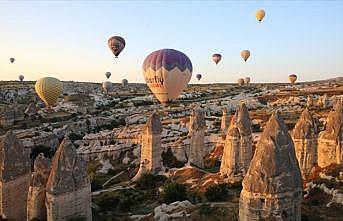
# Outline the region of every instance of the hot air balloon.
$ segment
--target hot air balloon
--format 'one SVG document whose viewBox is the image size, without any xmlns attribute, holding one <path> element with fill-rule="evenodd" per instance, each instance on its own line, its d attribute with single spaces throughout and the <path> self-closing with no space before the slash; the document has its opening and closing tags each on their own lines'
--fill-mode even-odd
<svg viewBox="0 0 343 221">
<path fill-rule="evenodd" d="M 111 50 L 117 59 L 118 56 L 125 47 L 125 43 L 126 45 L 124 38 L 123 38 L 119 36 L 113 36 L 108 39 L 108 45 Z"/>
<path fill-rule="evenodd" d="M 108 80 L 110 78 L 111 74 L 111 72 L 106 72 L 105 75 L 107 78 Z"/>
<path fill-rule="evenodd" d="M 212 59 L 217 65 L 219 63 L 222 57 L 221 54 L 214 54 L 212 55 Z"/>
<path fill-rule="evenodd" d="M 198 81 L 202 78 L 202 75 L 200 74 L 196 74 L 196 79 L 197 77 Z"/>
<path fill-rule="evenodd" d="M 112 89 L 112 83 L 110 81 L 106 81 L 102 83 L 102 87 L 106 94 L 107 93 Z"/>
<path fill-rule="evenodd" d="M 13 63 L 14 63 L 15 59 L 16 58 L 10 58 L 10 62 Z"/>
<path fill-rule="evenodd" d="M 258 10 L 257 10 L 255 15 L 257 20 L 260 22 L 262 22 L 262 21 L 265 16 L 265 11 L 262 9 Z"/>
<path fill-rule="evenodd" d="M 293 84 L 295 83 L 297 79 L 297 75 L 295 74 L 290 74 L 288 77 L 288 78 L 292 85 Z"/>
<path fill-rule="evenodd" d="M 63 88 L 63 85 L 61 81 L 55 78 L 51 77 L 45 77 L 38 80 L 37 81 L 35 85 L 35 90 L 39 97 L 43 100 L 47 107 L 50 107 L 54 105 L 57 101 L 57 100 L 61 93 Z"/>
<path fill-rule="evenodd" d="M 125 87 L 128 85 L 128 80 L 126 79 L 122 79 L 122 86 Z"/>
<path fill-rule="evenodd" d="M 247 85 L 251 84 L 250 83 L 250 79 L 251 81 L 250 77 L 245 77 L 244 79 L 244 83 Z"/>
<path fill-rule="evenodd" d="M 24 76 L 23 75 L 19 75 L 19 80 L 22 82 L 24 80 Z"/>
<path fill-rule="evenodd" d="M 246 63 L 247 60 L 250 56 L 250 51 L 248 50 L 242 50 L 241 52 L 241 56 Z"/>
<path fill-rule="evenodd" d="M 244 79 L 243 78 L 239 78 L 237 81 L 237 82 L 239 86 L 243 86 L 244 84 Z"/>
<path fill-rule="evenodd" d="M 191 78 L 193 70 L 191 60 L 183 53 L 179 51 L 172 49 L 161 49 L 153 52 L 146 57 L 143 64 L 143 73 L 145 80 L 147 84 L 150 89 L 161 103 L 165 105 L 170 101 L 177 98 L 183 90 L 187 85 Z"/>
</svg>

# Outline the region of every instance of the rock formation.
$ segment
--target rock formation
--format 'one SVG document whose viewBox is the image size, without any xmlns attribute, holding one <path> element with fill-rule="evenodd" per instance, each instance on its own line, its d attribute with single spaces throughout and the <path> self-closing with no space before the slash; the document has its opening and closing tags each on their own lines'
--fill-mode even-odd
<svg viewBox="0 0 343 221">
<path fill-rule="evenodd" d="M 31 175 L 31 165 L 29 156 L 29 152 L 25 149 L 20 141 L 16 138 L 15 134 L 10 131 L 1 139 L 0 146 L 0 215 L 0 220 L 6 219 L 12 221 L 22 221 L 26 220 L 26 203 L 28 191 Z"/>
<path fill-rule="evenodd" d="M 228 108 L 223 108 L 222 112 L 223 114 L 221 120 L 221 131 L 224 137 L 225 137 L 226 134 L 230 124 L 230 114 L 228 110 Z"/>
<path fill-rule="evenodd" d="M 236 178 L 239 180 L 243 178 L 249 167 L 252 156 L 252 139 L 251 122 L 248 110 L 245 104 L 241 103 L 237 110 L 235 115 L 231 121 L 231 123 L 227 133 L 224 148 L 221 164 L 220 171 L 221 175 L 225 177 Z"/>
<path fill-rule="evenodd" d="M 92 220 L 91 205 L 91 192 L 90 181 L 86 169 L 85 163 L 77 154 L 75 147 L 68 138 L 65 138 L 60 145 L 52 161 L 51 170 L 46 187 L 46 197 L 47 219 L 49 221 L 61 221 L 76 217 L 82 217 L 88 221 Z"/>
<path fill-rule="evenodd" d="M 34 103 L 30 103 L 27 107 L 24 113 L 29 117 L 32 117 L 36 115 L 37 113 L 37 109 Z"/>
<path fill-rule="evenodd" d="M 239 210 L 239 221 L 264 220 L 301 221 L 301 215 L 302 182 L 300 170 L 297 161 L 294 146 L 283 119 L 275 112 L 269 120 L 265 128 L 257 145 L 256 151 L 251 162 L 249 169 L 242 183 L 243 187 L 240 197 Z"/>
<path fill-rule="evenodd" d="M 147 173 L 151 173 L 155 174 L 162 169 L 161 156 L 162 152 L 161 145 L 161 141 L 162 125 L 159 114 L 157 112 L 153 112 L 147 122 L 143 131 L 142 139 L 141 154 L 140 167 L 138 172 L 132 180 L 136 180 L 140 178 L 142 174 Z"/>
<path fill-rule="evenodd" d="M 44 157 L 42 153 L 36 157 L 34 164 L 34 171 L 32 175 L 29 189 L 28 193 L 27 204 L 27 219 L 30 220 L 36 219 L 41 220 L 46 220 L 47 216 L 45 203 L 46 193 L 46 185 L 50 172 L 51 167 L 51 163 L 49 159 Z"/>
<path fill-rule="evenodd" d="M 307 100 L 306 104 L 307 108 L 309 108 L 313 107 L 314 103 L 313 99 L 311 95 L 309 95 L 307 96 Z"/>
<path fill-rule="evenodd" d="M 296 154 L 303 177 L 306 177 L 311 171 L 314 165 L 317 164 L 317 146 L 318 130 L 316 122 L 307 108 L 303 112 L 300 118 L 296 124 L 292 133 L 292 136 L 295 148 Z"/>
<path fill-rule="evenodd" d="M 328 116 L 325 128 L 326 129 L 319 134 L 318 145 L 318 164 L 320 167 L 324 167 L 328 166 L 333 163 L 339 164 L 343 162 L 343 109 L 342 102 L 336 102 L 335 106 Z"/>
<path fill-rule="evenodd" d="M 189 131 L 190 143 L 189 159 L 189 163 L 198 167 L 203 167 L 204 163 L 203 161 L 204 153 L 204 143 L 206 126 L 205 117 L 205 113 L 200 108 L 196 108 L 191 112 L 190 119 Z"/>
</svg>

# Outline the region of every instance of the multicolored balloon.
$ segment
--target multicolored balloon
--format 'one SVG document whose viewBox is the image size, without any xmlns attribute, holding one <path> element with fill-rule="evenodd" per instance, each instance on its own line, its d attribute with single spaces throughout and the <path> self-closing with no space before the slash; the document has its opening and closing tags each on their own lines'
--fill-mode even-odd
<svg viewBox="0 0 343 221">
<path fill-rule="evenodd" d="M 297 79 L 297 75 L 295 74 L 290 74 L 288 77 L 288 78 L 291 83 L 291 84 L 295 84 L 295 83 Z"/>
<path fill-rule="evenodd" d="M 24 79 L 24 75 L 19 75 L 19 80 L 22 82 Z"/>
<path fill-rule="evenodd" d="M 117 59 L 118 56 L 122 51 L 125 47 L 126 44 L 124 38 L 123 38 L 119 36 L 113 36 L 108 39 L 108 45 L 111 50 Z"/>
<path fill-rule="evenodd" d="M 265 16 L 265 11 L 262 9 L 258 10 L 257 10 L 255 14 L 256 18 L 259 22 L 263 22 L 262 21 Z"/>
<path fill-rule="evenodd" d="M 222 57 L 221 54 L 213 54 L 212 56 L 212 60 L 216 63 L 216 66 L 220 61 Z"/>
<path fill-rule="evenodd" d="M 51 77 L 46 77 L 39 79 L 35 84 L 35 90 L 39 97 L 43 100 L 46 105 L 46 106 L 50 107 L 54 105 L 57 101 L 58 98 L 62 92 L 63 88 L 63 85 L 61 81 L 55 78 Z"/>
<path fill-rule="evenodd" d="M 122 79 L 122 81 L 121 82 L 123 87 L 129 86 L 128 85 L 128 80 L 126 79 Z"/>
<path fill-rule="evenodd" d="M 106 94 L 107 93 L 112 89 L 112 83 L 110 81 L 106 81 L 102 83 L 102 87 Z"/>
<path fill-rule="evenodd" d="M 14 63 L 15 59 L 16 58 L 10 58 L 10 62 L 13 63 Z"/>
<path fill-rule="evenodd" d="M 243 78 L 239 78 L 237 81 L 237 82 L 239 86 L 243 86 L 244 84 L 244 79 Z"/>
<path fill-rule="evenodd" d="M 187 85 L 191 78 L 193 69 L 191 61 L 185 54 L 179 51 L 172 49 L 162 49 L 153 52 L 146 57 L 143 63 L 143 74 L 146 82 L 151 91 L 152 91 L 158 100 L 164 105 L 168 103 L 172 100 L 177 98 L 181 93 Z"/>
<path fill-rule="evenodd" d="M 202 75 L 200 74 L 196 74 L 196 77 L 198 81 L 202 78 Z"/>
<path fill-rule="evenodd" d="M 242 50 L 241 52 L 241 56 L 246 63 L 247 60 L 250 56 L 250 51 L 248 50 Z"/>
<path fill-rule="evenodd" d="M 251 84 L 250 83 L 250 79 L 251 81 L 250 77 L 245 77 L 244 79 L 244 83 L 247 85 Z"/>
<path fill-rule="evenodd" d="M 111 74 L 111 72 L 106 72 L 105 75 L 107 78 L 108 80 L 110 78 Z"/>
</svg>

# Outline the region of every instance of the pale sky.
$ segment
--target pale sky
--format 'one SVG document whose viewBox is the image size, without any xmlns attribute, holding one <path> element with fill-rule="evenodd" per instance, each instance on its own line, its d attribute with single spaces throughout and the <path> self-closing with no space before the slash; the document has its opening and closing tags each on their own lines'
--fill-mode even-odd
<svg viewBox="0 0 343 221">
<path fill-rule="evenodd" d="M 289 73 L 297 73 L 299 81 L 305 81 L 343 76 L 343 1 L 247 1 L 243 2 L 223 1 L 100 1 L 58 1 L 54 2 L 44 1 L 0 1 L 0 80 L 16 80 L 19 74 L 23 74 L 26 80 L 36 80 L 41 77 L 54 76 L 62 80 L 101 82 L 105 80 L 105 72 L 110 71 L 112 75 L 111 80 L 118 83 L 125 77 L 131 82 L 143 82 L 142 65 L 145 57 L 153 51 L 164 48 L 172 48 L 183 52 L 191 59 L 193 66 L 193 76 L 190 83 L 196 83 L 195 74 L 200 73 L 204 76 L 199 83 L 234 82 L 240 77 L 250 76 L 253 82 L 286 82 Z M 127 46 L 116 60 L 107 46 L 107 39 L 113 35 L 119 35 L 125 38 Z M 263 23 L 258 23 L 255 18 L 255 11 L 262 8 L 267 12 Z M 242 49 L 250 49 L 251 58 L 245 64 L 239 56 Z M 211 60 L 212 53 L 221 53 L 223 57 L 217 67 Z M 12 65 L 9 61 L 10 56 L 17 60 Z"/>
</svg>

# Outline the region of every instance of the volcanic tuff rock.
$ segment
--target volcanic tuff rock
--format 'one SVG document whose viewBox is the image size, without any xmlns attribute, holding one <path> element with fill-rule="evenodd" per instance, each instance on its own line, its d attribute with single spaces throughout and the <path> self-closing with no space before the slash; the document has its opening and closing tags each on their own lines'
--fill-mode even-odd
<svg viewBox="0 0 343 221">
<path fill-rule="evenodd" d="M 205 113 L 200 108 L 196 108 L 191 112 L 189 129 L 190 143 L 189 163 L 195 165 L 199 167 L 203 167 L 204 148 L 206 124 L 205 119 Z"/>
<path fill-rule="evenodd" d="M 252 139 L 251 122 L 248 110 L 245 104 L 242 102 L 238 108 L 234 117 L 232 118 L 231 123 L 226 136 L 225 144 L 222 159 L 220 170 L 221 175 L 233 178 L 234 177 L 241 179 L 247 171 L 249 167 L 252 156 Z"/>
<path fill-rule="evenodd" d="M 162 169 L 161 158 L 162 149 L 161 148 L 161 141 L 162 125 L 160 117 L 157 112 L 153 112 L 147 122 L 143 131 L 142 140 L 141 153 L 140 168 L 133 180 L 139 179 L 143 173 L 157 173 Z"/>
<path fill-rule="evenodd" d="M 343 107 L 342 102 L 337 102 L 333 110 L 328 114 L 325 130 L 319 134 L 318 145 L 318 165 L 321 167 L 325 167 L 333 163 L 337 163 L 339 164 L 343 162 Z"/>
<path fill-rule="evenodd" d="M 240 197 L 239 214 L 240 221 L 261 220 L 269 219 L 272 220 L 297 221 L 301 221 L 301 205 L 302 183 L 300 171 L 296 157 L 294 146 L 283 119 L 275 112 L 270 118 L 265 128 L 257 145 L 256 151 L 251 162 L 249 169 L 242 183 L 243 187 Z"/>
<path fill-rule="evenodd" d="M 1 140 L 0 145 L 0 192 L 0 219 L 13 220 L 19 221 L 26 220 L 26 205 L 27 196 L 31 173 L 31 165 L 28 151 L 24 147 L 21 142 L 17 139 L 15 134 L 10 130 Z"/>
<path fill-rule="evenodd" d="M 24 113 L 28 116 L 31 117 L 37 114 L 37 109 L 34 103 L 30 103 L 27 107 Z"/>
<path fill-rule="evenodd" d="M 227 129 L 229 128 L 230 124 L 230 114 L 228 110 L 228 108 L 223 108 L 222 112 L 223 114 L 221 120 L 221 131 L 224 136 L 227 134 Z"/>
<path fill-rule="evenodd" d="M 292 133 L 293 140 L 295 148 L 296 154 L 303 177 L 306 177 L 310 173 L 312 168 L 317 162 L 317 143 L 318 129 L 315 121 L 308 109 L 306 108 L 303 112 L 300 118 L 296 124 Z"/>
<path fill-rule="evenodd" d="M 46 183 L 48 179 L 50 172 L 51 166 L 51 162 L 47 157 L 46 159 L 42 153 L 36 157 L 34 164 L 34 171 L 32 175 L 27 200 L 27 212 L 28 220 L 37 219 L 42 220 L 46 220 L 46 208 L 45 204 L 46 188 Z"/>
<path fill-rule="evenodd" d="M 65 138 L 61 143 L 52 161 L 51 171 L 48 180 L 46 187 L 46 196 L 47 218 L 48 221 L 53 221 L 66 220 L 72 217 L 84 217 L 86 221 L 92 220 L 91 207 L 91 194 L 90 181 L 87 172 L 85 162 L 78 156 L 75 148 L 69 139 Z"/>
<path fill-rule="evenodd" d="M 311 108 L 314 104 L 314 103 L 313 99 L 311 95 L 309 95 L 307 96 L 307 100 L 306 104 L 307 108 Z"/>
<path fill-rule="evenodd" d="M 85 185 L 89 184 L 89 181 L 85 163 L 77 156 L 77 153 L 75 148 L 69 139 L 70 138 L 65 138 L 61 143 L 53 158 L 52 162 L 52 166 L 49 178 L 47 184 L 47 192 L 54 194 L 60 194 L 73 191 L 84 186 Z"/>
</svg>

